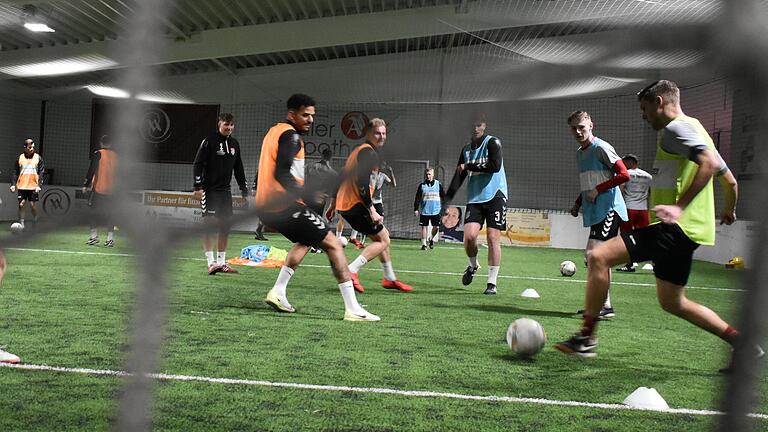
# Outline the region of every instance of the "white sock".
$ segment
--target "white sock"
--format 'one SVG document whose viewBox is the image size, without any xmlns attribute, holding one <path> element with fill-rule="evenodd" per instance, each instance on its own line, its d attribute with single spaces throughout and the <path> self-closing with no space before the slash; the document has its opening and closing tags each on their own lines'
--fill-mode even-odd
<svg viewBox="0 0 768 432">
<path fill-rule="evenodd" d="M 209 266 L 215 263 L 214 255 L 212 251 L 206 251 L 205 254 L 208 265 Z"/>
<path fill-rule="evenodd" d="M 358 234 L 358 231 L 354 230 L 352 230 L 350 235 L 350 239 L 356 239 Z"/>
<path fill-rule="evenodd" d="M 356 298 L 354 289 L 353 284 L 351 280 L 338 284 L 340 290 L 344 301 L 345 309 L 354 312 L 358 312 L 361 307 L 358 302 Z"/>
<path fill-rule="evenodd" d="M 358 273 L 361 267 L 362 268 L 368 261 L 362 254 L 356 258 L 353 262 L 349 264 L 349 271 L 352 273 Z"/>
<path fill-rule="evenodd" d="M 226 262 L 226 257 L 225 259 L 226 253 L 227 252 L 218 252 L 217 255 L 217 263 L 221 265 L 224 265 Z"/>
<path fill-rule="evenodd" d="M 427 242 L 427 239 L 426 238 L 422 238 L 421 240 L 422 244 L 422 246 L 426 246 Z"/>
<path fill-rule="evenodd" d="M 489 266 L 488 269 L 488 283 L 490 283 L 496 285 L 497 283 L 497 279 L 500 268 L 500 266 Z"/>
<path fill-rule="evenodd" d="M 478 268 L 477 256 L 473 256 L 475 257 L 468 257 L 470 266 L 471 266 L 476 269 Z"/>
<path fill-rule="evenodd" d="M 610 286 L 609 289 L 606 294 L 606 299 L 603 306 L 605 308 L 612 308 L 612 306 L 610 296 Z M 609 282 L 612 281 L 612 272 L 613 271 L 609 270 Z"/>
<path fill-rule="evenodd" d="M 97 238 L 98 236 L 97 228 L 96 230 L 95 228 L 90 230 L 90 238 Z"/>
<path fill-rule="evenodd" d="M 114 236 L 114 232 L 110 231 L 108 231 L 107 236 L 107 241 L 112 241 Z"/>
<path fill-rule="evenodd" d="M 286 297 L 286 292 L 287 286 L 289 282 L 295 271 L 287 266 L 282 266 L 277 279 L 273 287 L 273 289 L 279 297 L 284 298 Z"/>
<path fill-rule="evenodd" d="M 381 267 L 383 271 L 384 278 L 385 278 L 390 281 L 394 281 L 398 280 L 393 269 L 392 263 L 391 261 L 389 262 L 383 262 L 381 263 Z"/>
<path fill-rule="evenodd" d="M 343 231 L 338 231 L 337 229 L 336 233 L 336 237 L 338 238 L 342 237 Z"/>
</svg>

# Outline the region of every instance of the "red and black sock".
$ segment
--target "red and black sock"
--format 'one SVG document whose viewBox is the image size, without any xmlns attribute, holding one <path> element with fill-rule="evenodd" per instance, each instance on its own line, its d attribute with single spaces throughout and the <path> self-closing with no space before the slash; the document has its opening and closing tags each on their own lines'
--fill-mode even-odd
<svg viewBox="0 0 768 432">
<path fill-rule="evenodd" d="M 592 337 L 596 330 L 596 326 L 598 322 L 598 317 L 595 317 L 584 314 L 583 317 L 583 322 L 581 331 L 581 335 L 587 337 Z"/>
<path fill-rule="evenodd" d="M 729 325 L 723 332 L 720 337 L 732 346 L 736 346 L 735 345 L 740 336 L 740 332 L 731 326 Z"/>
</svg>

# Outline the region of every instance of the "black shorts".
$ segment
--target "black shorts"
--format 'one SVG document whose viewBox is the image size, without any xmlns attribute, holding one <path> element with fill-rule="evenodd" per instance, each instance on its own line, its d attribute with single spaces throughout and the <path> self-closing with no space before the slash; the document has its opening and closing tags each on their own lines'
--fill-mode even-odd
<svg viewBox="0 0 768 432">
<path fill-rule="evenodd" d="M 439 227 L 440 225 L 440 216 L 439 214 L 437 215 L 420 215 L 419 222 L 419 226 L 425 227 L 429 225 L 431 223 L 432 227 Z"/>
<path fill-rule="evenodd" d="M 357 204 L 347 211 L 339 211 L 339 213 L 348 224 L 355 230 L 364 235 L 375 235 L 382 231 L 385 227 L 381 224 L 375 224 L 371 218 L 370 212 L 368 210 L 363 204 Z"/>
<path fill-rule="evenodd" d="M 39 194 L 33 190 L 17 189 L 17 197 L 19 201 L 26 200 L 26 201 L 35 202 L 39 201 Z"/>
<path fill-rule="evenodd" d="M 622 221 L 618 215 L 614 210 L 611 210 L 604 219 L 600 222 L 591 226 L 590 231 L 589 239 L 592 239 L 601 241 L 605 241 L 617 236 L 619 233 L 620 226 Z"/>
<path fill-rule="evenodd" d="M 309 207 L 296 204 L 285 210 L 276 213 L 264 212 L 259 214 L 260 220 L 267 226 L 277 231 L 294 243 L 298 243 L 307 246 L 318 246 L 322 243 L 330 229 L 322 216 Z"/>
<path fill-rule="evenodd" d="M 501 231 L 506 231 L 506 199 L 502 196 L 497 196 L 489 201 L 482 203 L 473 203 L 467 204 L 466 209 L 464 224 L 471 223 L 479 223 L 482 228 L 484 222 L 487 222 L 487 227 L 497 229 Z"/>
<path fill-rule="evenodd" d="M 308 207 L 313 211 L 318 214 L 323 216 L 324 218 L 325 206 L 325 202 L 321 202 L 323 203 L 315 203 L 307 204 L 307 208 Z"/>
<path fill-rule="evenodd" d="M 659 223 L 620 234 L 633 262 L 653 261 L 654 271 L 657 278 L 682 286 L 686 285 L 691 269 L 693 253 L 699 245 L 690 239 L 677 224 L 672 225 L 668 224 Z"/>
<path fill-rule="evenodd" d="M 385 215 L 384 212 L 383 204 L 381 203 L 374 203 L 373 205 L 375 210 L 376 210 L 379 215 L 383 216 Z"/>
<path fill-rule="evenodd" d="M 232 216 L 233 212 L 231 191 L 207 191 L 203 190 L 203 194 L 201 198 L 201 208 L 203 217 L 210 216 L 227 218 Z"/>
</svg>

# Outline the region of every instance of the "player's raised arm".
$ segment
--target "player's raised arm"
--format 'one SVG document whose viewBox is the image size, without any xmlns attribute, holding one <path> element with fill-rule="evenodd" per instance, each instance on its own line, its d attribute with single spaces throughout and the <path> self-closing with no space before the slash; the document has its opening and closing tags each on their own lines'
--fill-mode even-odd
<svg viewBox="0 0 768 432">
<path fill-rule="evenodd" d="M 302 148 L 301 136 L 294 130 L 287 130 L 280 135 L 278 142 L 278 149 L 276 159 L 276 167 L 274 173 L 274 177 L 287 192 L 295 197 L 302 197 L 304 188 L 297 180 L 292 172 L 295 157 Z"/>
<path fill-rule="evenodd" d="M 716 176 L 725 196 L 725 204 L 721 216 L 720 224 L 732 225 L 736 220 L 736 206 L 738 198 L 738 183 L 732 172 L 725 163 L 719 153 L 717 154 L 721 167 Z"/>
<path fill-rule="evenodd" d="M 452 201 L 459 188 L 460 188 L 467 176 L 467 172 L 464 168 L 465 164 L 465 159 L 464 152 L 461 152 L 458 163 L 457 164 L 457 168 L 448 189 L 445 194 L 447 202 L 446 205 Z"/>
<path fill-rule="evenodd" d="M 477 163 L 466 163 L 464 166 L 465 170 L 476 172 L 493 173 L 497 172 L 502 168 L 503 156 L 501 143 L 499 139 L 495 137 L 493 137 L 488 140 L 488 157 L 485 161 Z"/>
</svg>

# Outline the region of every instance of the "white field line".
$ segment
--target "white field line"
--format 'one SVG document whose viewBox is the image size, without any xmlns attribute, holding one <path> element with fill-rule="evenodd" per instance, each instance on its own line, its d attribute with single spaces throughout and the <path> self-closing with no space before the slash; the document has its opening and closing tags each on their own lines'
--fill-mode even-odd
<svg viewBox="0 0 768 432">
<path fill-rule="evenodd" d="M 410 391 L 387 388 L 342 386 L 276 382 L 260 380 L 221 378 L 198 376 L 164 374 L 146 374 L 146 377 L 157 380 L 168 381 L 198 382 L 219 384 L 257 386 L 278 388 L 373 394 L 383 394 L 410 397 L 433 398 L 442 398 L 477 401 L 519 403 L 614 410 L 651 411 L 663 413 L 705 416 L 724 415 L 719 411 L 678 408 L 673 408 L 662 410 L 631 407 L 623 404 L 600 403 L 505 396 L 486 396 L 444 392 L 422 391 Z M 57 372 L 99 376 L 108 376 L 125 377 L 133 375 L 125 371 L 102 370 L 83 368 L 71 368 L 42 365 L 20 364 L 6 364 L 0 363 L 0 367 L 24 370 Z M 768 420 L 768 414 L 756 413 L 748 413 L 749 417 Z"/>
<path fill-rule="evenodd" d="M 136 257 L 136 254 L 94 252 L 74 251 L 43 249 L 27 248 L 7 248 L 6 250 L 22 251 L 42 253 L 53 253 L 83 255 L 127 257 Z M 546 277 L 526 276 L 498 275 L 498 278 L 537 281 L 550 281 L 574 283 L 585 284 L 586 280 L 561 277 L 556 278 Z M 440 272 L 420 270 L 409 270 L 397 269 L 396 273 L 406 273 L 432 275 L 457 276 L 461 276 L 463 272 L 459 273 L 455 272 Z M 742 292 L 745 290 L 737 288 L 715 287 L 693 286 L 686 286 L 686 289 L 690 289 L 733 292 Z M 655 287 L 656 285 L 652 283 L 622 282 L 612 281 L 612 285 L 632 286 L 643 287 Z M 327 265 L 300 264 L 303 267 L 328 269 L 331 267 Z M 174 259 L 181 260 L 206 261 L 202 258 L 177 257 Z M 363 268 L 368 271 L 382 272 L 381 268 Z"/>
</svg>

